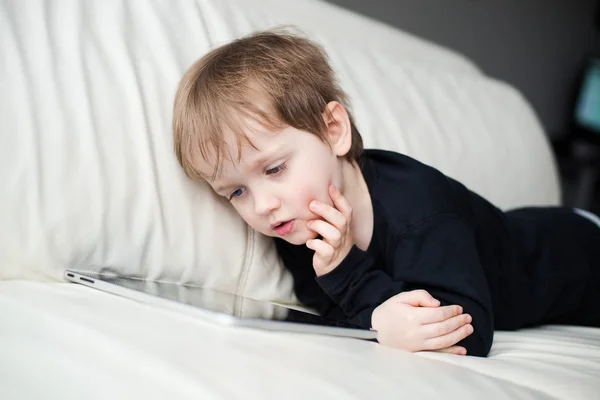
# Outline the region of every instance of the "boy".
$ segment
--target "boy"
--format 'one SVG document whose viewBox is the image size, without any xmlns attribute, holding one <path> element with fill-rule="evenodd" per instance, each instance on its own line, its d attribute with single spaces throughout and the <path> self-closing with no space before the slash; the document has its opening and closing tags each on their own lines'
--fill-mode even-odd
<svg viewBox="0 0 600 400">
<path fill-rule="evenodd" d="M 441 172 L 406 156 L 391 152 L 363 149 L 361 137 L 346 106 L 347 98 L 338 85 L 323 50 L 308 40 L 285 33 L 259 32 L 211 51 L 191 67 L 183 77 L 175 99 L 173 127 L 175 148 L 179 163 L 191 179 L 205 179 L 217 193 L 227 199 L 251 228 L 274 238 L 283 263 L 293 274 L 298 299 L 328 317 L 346 318 L 366 328 L 377 330 L 379 343 L 412 351 L 432 350 L 486 357 L 492 344 L 494 329 L 514 329 L 548 323 L 561 323 L 600 326 L 600 228 L 589 218 L 564 208 L 528 208 L 505 213 Z"/>
</svg>

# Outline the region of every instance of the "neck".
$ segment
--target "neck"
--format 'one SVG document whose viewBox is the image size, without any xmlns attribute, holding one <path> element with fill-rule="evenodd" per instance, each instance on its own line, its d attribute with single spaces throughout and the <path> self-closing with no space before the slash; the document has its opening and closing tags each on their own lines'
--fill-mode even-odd
<svg viewBox="0 0 600 400">
<path fill-rule="evenodd" d="M 362 250 L 366 250 L 370 243 L 373 230 L 373 211 L 371 199 L 366 182 L 360 169 L 355 162 L 351 163 L 342 160 L 341 176 L 342 180 L 341 191 L 344 196 L 352 208 L 351 230 L 354 244 Z"/>
</svg>

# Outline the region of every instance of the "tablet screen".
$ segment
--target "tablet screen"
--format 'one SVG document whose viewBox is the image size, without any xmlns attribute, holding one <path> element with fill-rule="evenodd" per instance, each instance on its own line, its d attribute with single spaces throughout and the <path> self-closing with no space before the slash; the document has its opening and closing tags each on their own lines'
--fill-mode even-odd
<svg viewBox="0 0 600 400">
<path fill-rule="evenodd" d="M 202 287 L 165 282 L 148 281 L 144 280 L 118 276 L 113 274 L 102 274 L 78 271 L 77 273 L 89 278 L 99 280 L 140 292 L 167 299 L 195 307 L 219 313 L 223 313 L 240 318 L 247 318 L 276 320 L 318 325 L 366 330 L 345 320 L 333 320 L 305 312 L 296 310 L 268 302 L 255 300 L 240 296 Z"/>
</svg>

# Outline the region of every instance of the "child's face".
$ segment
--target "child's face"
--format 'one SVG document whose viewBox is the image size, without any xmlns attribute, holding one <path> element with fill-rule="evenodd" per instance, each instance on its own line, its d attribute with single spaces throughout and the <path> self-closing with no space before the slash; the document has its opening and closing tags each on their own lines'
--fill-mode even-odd
<svg viewBox="0 0 600 400">
<path fill-rule="evenodd" d="M 293 244 L 300 245 L 316 237 L 316 233 L 305 226 L 308 220 L 320 218 L 309 210 L 309 204 L 313 199 L 331 205 L 328 189 L 329 184 L 339 185 L 341 180 L 340 161 L 330 147 L 315 135 L 290 127 L 274 132 L 269 131 L 265 128 L 254 126 L 253 132 L 247 136 L 257 149 L 248 144 L 243 146 L 239 164 L 224 160 L 221 172 L 214 182 L 209 182 L 217 194 L 226 197 L 245 221 L 254 229 L 267 236 L 280 237 Z M 230 144 L 230 154 L 237 154 L 236 144 Z M 282 222 L 286 224 L 279 226 Z"/>
</svg>

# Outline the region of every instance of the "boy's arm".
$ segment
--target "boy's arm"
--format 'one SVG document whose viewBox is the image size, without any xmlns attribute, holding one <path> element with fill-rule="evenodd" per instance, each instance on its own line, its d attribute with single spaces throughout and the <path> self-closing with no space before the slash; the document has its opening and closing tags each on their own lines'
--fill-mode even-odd
<svg viewBox="0 0 600 400">
<path fill-rule="evenodd" d="M 352 322 L 367 328 L 371 328 L 371 319 L 373 311 L 386 300 L 399 293 L 409 290 L 407 285 L 403 282 L 394 280 L 382 270 L 377 267 L 367 252 L 361 250 L 357 247 L 353 246 L 346 258 L 333 270 L 327 274 L 316 277 L 317 283 L 342 309 Z"/>
<path fill-rule="evenodd" d="M 276 238 L 275 242 L 278 254 L 286 268 L 292 275 L 294 284 L 294 291 L 299 301 L 304 305 L 317 311 L 320 315 L 334 319 L 346 319 L 346 315 L 338 305 L 322 290 L 315 280 L 315 273 L 312 267 L 313 252 L 305 246 L 299 246 L 288 243 L 282 239 Z"/>
<path fill-rule="evenodd" d="M 317 281 L 323 289 L 344 311 L 355 322 L 363 326 L 370 326 L 372 312 L 380 304 L 392 296 L 406 290 L 425 289 L 443 305 L 457 304 L 462 306 L 465 312 L 472 316 L 474 329 L 474 333 L 457 344 L 466 348 L 469 355 L 486 356 L 491 348 L 493 337 L 493 315 L 488 285 L 478 256 L 473 229 L 468 223 L 454 215 L 445 214 L 427 220 L 400 234 L 394 239 L 393 247 L 385 264 L 392 263 L 391 267 L 393 278 L 376 265 L 374 261 L 366 252 L 354 247 L 340 265 L 329 273 L 318 277 Z"/>
</svg>

